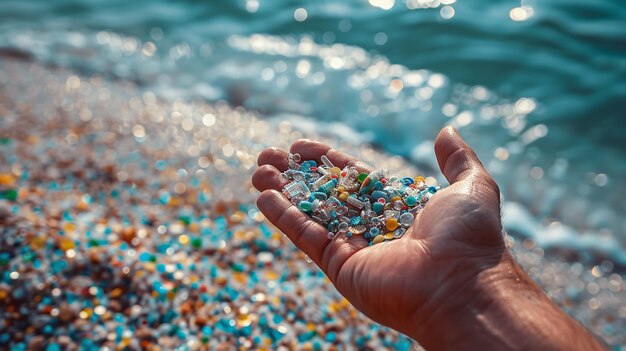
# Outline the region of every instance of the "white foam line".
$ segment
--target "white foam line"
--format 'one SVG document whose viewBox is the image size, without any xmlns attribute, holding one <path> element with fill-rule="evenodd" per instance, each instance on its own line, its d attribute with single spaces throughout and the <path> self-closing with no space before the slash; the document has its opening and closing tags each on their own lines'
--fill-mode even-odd
<svg viewBox="0 0 626 351">
<path fill-rule="evenodd" d="M 564 224 L 552 225 L 545 226 L 541 224 L 532 216 L 528 210 L 518 203 L 512 202 L 508 202 L 503 205 L 503 224 L 507 231 L 514 232 L 533 239 L 540 247 L 547 248 L 561 248 L 574 250 L 581 253 L 586 252 L 598 253 L 611 259 L 615 263 L 622 265 L 626 265 L 626 251 L 621 246 L 615 237 L 601 236 L 596 233 L 591 232 L 587 233 L 577 231 L 573 228 Z"/>
</svg>

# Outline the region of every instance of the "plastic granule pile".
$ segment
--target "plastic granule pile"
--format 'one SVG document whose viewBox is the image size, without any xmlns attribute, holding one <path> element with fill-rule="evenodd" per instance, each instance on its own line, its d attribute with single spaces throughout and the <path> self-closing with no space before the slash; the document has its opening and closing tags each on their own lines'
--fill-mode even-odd
<svg viewBox="0 0 626 351">
<path fill-rule="evenodd" d="M 348 236 L 362 235 L 369 241 L 370 245 L 400 238 L 412 224 L 416 216 L 441 187 L 427 185 L 422 176 L 400 178 L 396 176 L 389 177 L 387 170 L 382 169 L 367 173 L 359 172 L 356 167 L 348 166 L 342 169 L 336 166 L 325 156 L 321 156 L 321 165 L 313 160 L 301 161 L 301 156 L 297 153 L 288 155 L 289 168 L 282 175 L 290 181 L 283 189 L 284 195 L 303 212 L 307 213 L 316 221 L 328 229 L 328 238 L 332 239 L 336 234 Z"/>
</svg>

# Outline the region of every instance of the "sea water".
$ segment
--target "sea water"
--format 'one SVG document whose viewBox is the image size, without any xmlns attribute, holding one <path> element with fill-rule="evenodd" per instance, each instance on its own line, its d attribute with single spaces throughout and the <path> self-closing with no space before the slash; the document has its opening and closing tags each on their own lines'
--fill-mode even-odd
<svg viewBox="0 0 626 351">
<path fill-rule="evenodd" d="M 626 266 L 626 201 L 626 165 L 624 107 L 626 96 L 626 10 L 619 0 L 584 2 L 573 0 L 526 1 L 511 3 L 496 3 L 484 1 L 356 0 L 339 2 L 323 1 L 180 1 L 31 1 L 0 1 L 0 46 L 2 52 L 87 74 L 98 73 L 109 80 L 128 80 L 164 99 L 223 101 L 257 111 L 265 118 L 320 132 L 371 143 L 390 153 L 403 156 L 431 174 L 438 170 L 431 146 L 438 130 L 447 123 L 456 126 L 500 184 L 504 199 L 504 219 L 508 232 L 534 238 L 541 246 L 596 252 Z"/>
</svg>

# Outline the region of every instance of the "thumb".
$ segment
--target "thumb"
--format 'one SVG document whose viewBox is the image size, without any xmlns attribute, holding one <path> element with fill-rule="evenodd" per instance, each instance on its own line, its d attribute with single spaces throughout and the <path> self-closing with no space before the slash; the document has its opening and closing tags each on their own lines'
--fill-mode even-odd
<svg viewBox="0 0 626 351">
<path fill-rule="evenodd" d="M 441 130 L 436 139 L 434 147 L 440 169 L 451 185 L 457 183 L 466 183 L 467 186 L 459 187 L 471 193 L 470 195 L 486 204 L 491 205 L 490 209 L 499 214 L 500 206 L 500 194 L 498 186 L 491 176 L 482 164 L 475 153 L 460 136 L 457 130 L 449 125 Z"/>
<path fill-rule="evenodd" d="M 440 131 L 435 141 L 434 147 L 439 166 L 443 174 L 451 184 L 459 182 L 475 176 L 491 178 L 473 150 L 466 143 L 461 137 L 456 129 L 450 126 L 446 126 Z"/>
<path fill-rule="evenodd" d="M 477 157 L 472 148 L 468 146 L 455 129 L 449 126 L 442 129 L 435 141 L 435 152 L 441 171 L 450 183 L 449 194 L 455 194 L 457 200 L 456 207 L 461 210 L 462 214 L 458 216 L 457 220 L 462 220 L 466 229 L 471 233 L 480 233 L 479 237 L 474 235 L 475 240 L 479 238 L 483 239 L 482 243 L 501 243 L 502 223 L 500 216 L 500 191 L 496 183 Z"/>
</svg>

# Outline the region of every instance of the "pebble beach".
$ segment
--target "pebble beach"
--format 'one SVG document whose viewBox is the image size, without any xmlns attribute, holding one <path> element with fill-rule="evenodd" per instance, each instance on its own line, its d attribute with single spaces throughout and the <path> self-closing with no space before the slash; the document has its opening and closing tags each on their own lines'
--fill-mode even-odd
<svg viewBox="0 0 626 351">
<path fill-rule="evenodd" d="M 23 350 L 332 350 L 420 350 L 420 346 L 401 334 L 370 321 L 342 298 L 322 272 L 261 215 L 254 205 L 258 195 L 250 180 L 259 152 L 270 145 L 286 148 L 298 138 L 318 139 L 395 174 L 421 174 L 432 178 L 434 170 L 417 168 L 401 158 L 378 151 L 369 145 L 305 130 L 286 121 L 267 120 L 253 111 L 233 107 L 223 100 L 210 105 L 200 100 L 163 100 L 125 80 L 112 81 L 103 75 L 89 75 L 6 57 L 0 59 L 0 349 Z M 531 239 L 510 233 L 509 242 L 518 261 L 558 305 L 600 337 L 615 350 L 626 349 L 626 269 L 601 256 L 573 257 L 571 252 L 543 248 Z"/>
</svg>

